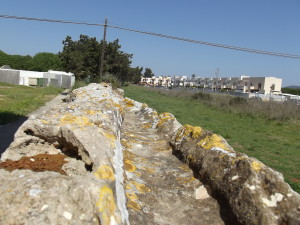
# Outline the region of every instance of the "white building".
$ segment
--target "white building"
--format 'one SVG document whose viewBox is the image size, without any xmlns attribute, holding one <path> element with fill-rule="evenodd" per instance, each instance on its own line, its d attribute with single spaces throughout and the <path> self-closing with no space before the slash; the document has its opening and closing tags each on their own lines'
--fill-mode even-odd
<svg viewBox="0 0 300 225">
<path fill-rule="evenodd" d="M 232 90 L 243 93 L 248 93 L 271 94 L 281 94 L 282 79 L 273 77 L 252 77 L 243 75 L 239 77 L 212 78 L 203 78 L 191 79 L 184 76 L 164 77 L 161 76 L 159 77 L 146 78 L 142 77 L 141 84 L 146 85 L 158 86 L 169 87 L 196 87 L 214 90 L 221 90 L 223 89 L 228 90 Z"/>
<path fill-rule="evenodd" d="M 50 70 L 47 72 L 28 71 L 24 70 L 18 70 L 12 69 L 8 66 L 4 66 L 0 68 L 0 81 L 3 82 L 15 84 L 19 85 L 32 86 L 41 86 L 45 87 L 48 86 L 52 86 L 66 88 L 70 88 L 74 86 L 75 81 L 75 77 L 73 73 L 69 73 L 62 71 L 54 71 Z"/>
</svg>

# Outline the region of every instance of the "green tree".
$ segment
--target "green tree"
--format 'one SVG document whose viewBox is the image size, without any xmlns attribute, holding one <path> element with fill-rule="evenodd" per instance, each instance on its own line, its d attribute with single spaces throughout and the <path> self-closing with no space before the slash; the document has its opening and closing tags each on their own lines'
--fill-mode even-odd
<svg viewBox="0 0 300 225">
<path fill-rule="evenodd" d="M 11 68 L 21 70 L 27 70 L 40 71 L 42 72 L 50 70 L 61 70 L 62 68 L 61 61 L 58 55 L 56 54 L 44 52 L 38 53 L 34 56 L 32 57 L 29 55 L 24 56 L 20 55 L 11 55 L 7 54 L 2 51 L 0 51 L 0 66 L 5 65 L 9 65 Z"/>
<path fill-rule="evenodd" d="M 77 46 L 77 42 L 72 40 L 73 39 L 69 36 L 67 36 L 65 40 L 61 43 L 65 46 L 63 46 L 63 51 L 61 52 L 59 52 L 59 57 L 61 60 L 63 69 L 67 72 L 73 72 L 76 76 L 78 79 L 82 78 L 81 71 L 81 69 L 83 66 L 81 62 L 82 60 L 82 55 L 79 51 L 78 47 Z"/>
<path fill-rule="evenodd" d="M 134 68 L 130 68 L 129 75 L 130 73 L 129 77 L 130 75 L 130 79 L 129 81 L 133 83 L 137 83 L 136 84 L 140 82 L 141 80 L 142 75 L 143 77 L 142 70 L 143 72 L 143 67 L 139 68 L 141 67 L 138 67 Z"/>
<path fill-rule="evenodd" d="M 283 88 L 280 90 L 284 93 L 286 93 L 296 95 L 300 95 L 300 89 L 298 88 L 299 89 L 293 88 Z"/>
<path fill-rule="evenodd" d="M 58 55 L 56 54 L 44 52 L 40 52 L 42 53 L 37 53 L 37 54 L 33 56 L 31 64 L 31 70 L 43 72 L 50 70 L 61 70 L 62 68 L 61 61 Z"/>
<path fill-rule="evenodd" d="M 58 54 L 62 62 L 64 69 L 69 72 L 70 71 L 74 73 L 76 77 L 80 80 L 88 78 L 91 79 L 95 79 L 99 78 L 100 74 L 99 70 L 100 66 L 100 54 L 104 43 L 101 40 L 100 44 L 95 38 L 91 38 L 85 35 L 80 35 L 79 41 L 73 41 L 71 37 L 67 36 L 63 43 L 63 51 Z M 132 68 L 130 67 L 132 55 L 121 51 L 121 46 L 118 39 L 114 41 L 106 43 L 106 47 L 104 61 L 103 63 L 104 67 L 104 74 L 110 74 L 114 76 L 123 83 L 126 81 L 132 80 Z"/>
<path fill-rule="evenodd" d="M 3 65 L 7 65 L 11 66 L 11 68 L 15 69 L 26 70 L 30 69 L 32 65 L 32 57 L 28 55 L 27 56 L 15 55 L 9 55 L 2 51 L 0 51 L 0 67 Z"/>
<path fill-rule="evenodd" d="M 104 72 L 106 72 L 114 75 L 115 76 L 123 83 L 130 80 L 130 69 L 132 54 L 128 54 L 120 50 L 121 48 L 121 44 L 120 46 L 119 41 L 118 39 L 114 41 L 107 44 L 107 47 L 105 53 Z"/>
<path fill-rule="evenodd" d="M 153 77 L 154 75 L 151 69 L 149 68 L 145 68 L 144 77 Z"/>
</svg>

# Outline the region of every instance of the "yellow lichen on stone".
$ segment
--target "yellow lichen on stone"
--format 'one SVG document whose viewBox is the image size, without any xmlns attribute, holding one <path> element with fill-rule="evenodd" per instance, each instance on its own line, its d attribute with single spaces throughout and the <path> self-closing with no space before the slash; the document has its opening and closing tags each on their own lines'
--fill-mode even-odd
<svg viewBox="0 0 300 225">
<path fill-rule="evenodd" d="M 103 135 L 109 140 L 111 145 L 114 146 L 115 146 L 115 143 L 117 139 L 115 135 L 113 134 L 104 132 Z"/>
<path fill-rule="evenodd" d="M 141 207 L 139 203 L 132 201 L 128 201 L 127 203 L 127 207 L 133 209 L 137 211 L 140 211 L 141 209 Z"/>
<path fill-rule="evenodd" d="M 137 176 L 141 176 L 141 173 L 136 171 L 133 173 Z"/>
<path fill-rule="evenodd" d="M 258 172 L 261 171 L 263 164 L 257 161 L 253 161 L 251 164 L 252 169 Z"/>
<path fill-rule="evenodd" d="M 119 111 L 122 116 L 124 114 L 124 110 L 122 106 L 120 104 L 113 102 L 112 101 L 112 105 L 118 108 Z"/>
<path fill-rule="evenodd" d="M 109 166 L 107 165 L 104 165 L 100 166 L 94 174 L 97 178 L 101 179 L 105 179 L 113 181 L 115 180 L 115 177 L 113 169 Z"/>
<path fill-rule="evenodd" d="M 65 115 L 60 119 L 61 125 L 74 124 L 75 124 L 81 127 L 92 126 L 93 126 L 93 123 L 91 123 L 89 118 L 85 116 L 75 116 L 68 114 L 66 115 Z"/>
<path fill-rule="evenodd" d="M 50 122 L 45 120 L 41 119 L 41 122 L 44 124 L 48 124 L 46 125 L 50 124 Z"/>
<path fill-rule="evenodd" d="M 136 194 L 132 192 L 126 192 L 127 202 L 127 207 L 131 208 L 137 211 L 140 211 L 141 209 L 141 207 L 139 203 L 137 202 L 138 198 Z"/>
<path fill-rule="evenodd" d="M 185 125 L 179 129 L 179 130 L 176 135 L 175 141 L 178 141 L 184 137 L 186 137 L 190 135 L 191 135 L 192 138 L 196 138 L 200 137 L 203 133 L 203 132 L 202 128 L 197 126 L 195 127 L 188 124 Z"/>
<path fill-rule="evenodd" d="M 115 218 L 115 213 L 116 207 L 112 189 L 106 186 L 103 186 L 100 190 L 100 194 L 99 199 L 96 205 L 99 209 L 101 220 L 101 224 L 108 225 L 112 224 L 111 223 L 111 219 L 117 220 Z"/>
<path fill-rule="evenodd" d="M 144 125 L 143 123 L 143 128 L 148 129 L 152 127 L 152 124 L 150 123 L 145 123 Z"/>
<path fill-rule="evenodd" d="M 86 110 L 85 113 L 89 115 L 95 115 L 97 112 L 93 110 Z"/>
<path fill-rule="evenodd" d="M 125 159 L 131 159 L 131 160 L 137 157 L 137 155 L 125 149 L 123 152 L 124 158 Z"/>
<path fill-rule="evenodd" d="M 130 183 L 135 186 L 135 187 L 139 192 L 143 194 L 147 192 L 150 192 L 150 188 L 141 183 L 140 183 L 133 181 Z"/>
<path fill-rule="evenodd" d="M 125 187 L 126 190 L 131 190 L 132 189 L 130 184 L 128 182 Z"/>
<path fill-rule="evenodd" d="M 136 169 L 136 167 L 133 163 L 133 161 L 126 159 L 124 161 L 124 169 L 129 172 L 134 172 Z"/>
<path fill-rule="evenodd" d="M 221 136 L 220 136 L 216 134 L 211 134 L 213 135 L 208 135 L 199 142 L 198 143 L 197 145 L 206 150 L 209 150 L 215 147 L 220 148 L 226 151 L 231 152 L 232 152 L 231 148 L 226 143 Z"/>
<path fill-rule="evenodd" d="M 244 156 L 239 156 L 241 157 L 230 158 L 231 160 L 231 162 L 233 165 L 237 163 L 235 162 L 238 162 L 247 158 Z"/>
<path fill-rule="evenodd" d="M 179 184 L 184 184 L 189 183 L 194 181 L 196 179 L 193 177 L 178 177 L 176 178 Z"/>
<path fill-rule="evenodd" d="M 168 121 L 170 120 L 174 120 L 175 119 L 172 114 L 171 114 L 167 112 L 163 113 L 162 112 L 159 116 L 159 122 L 157 123 L 157 127 L 159 127 L 163 125 Z"/>
<path fill-rule="evenodd" d="M 134 106 L 134 102 L 132 100 L 125 98 L 124 101 L 126 105 L 126 107 L 133 107 Z"/>
</svg>

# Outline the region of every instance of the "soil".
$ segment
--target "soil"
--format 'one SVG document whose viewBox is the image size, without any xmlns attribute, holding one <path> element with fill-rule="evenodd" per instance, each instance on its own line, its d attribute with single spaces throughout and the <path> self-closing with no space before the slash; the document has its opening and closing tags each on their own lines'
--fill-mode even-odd
<svg viewBox="0 0 300 225">
<path fill-rule="evenodd" d="M 61 174 L 66 175 L 66 173 L 62 170 L 62 166 L 68 161 L 65 161 L 66 156 L 62 154 L 57 154 L 53 155 L 47 154 L 40 154 L 30 157 L 22 157 L 20 160 L 16 161 L 8 160 L 4 162 L 0 162 L 0 168 L 2 168 L 8 171 L 12 171 L 18 169 L 28 169 L 37 172 L 50 171 L 57 172 Z"/>
</svg>

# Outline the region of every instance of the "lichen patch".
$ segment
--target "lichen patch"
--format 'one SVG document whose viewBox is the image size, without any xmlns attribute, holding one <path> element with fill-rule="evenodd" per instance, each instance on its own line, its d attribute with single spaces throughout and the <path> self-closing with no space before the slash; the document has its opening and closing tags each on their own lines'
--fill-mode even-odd
<svg viewBox="0 0 300 225">
<path fill-rule="evenodd" d="M 184 137 L 188 137 L 190 135 L 191 138 L 196 138 L 200 137 L 203 133 L 203 129 L 202 128 L 197 126 L 195 127 L 188 124 L 187 124 L 180 128 L 176 135 L 175 140 L 178 141 L 182 139 Z"/>
<path fill-rule="evenodd" d="M 133 163 L 133 161 L 126 159 L 124 161 L 124 169 L 129 172 L 134 172 L 136 169 L 136 167 Z"/>
<path fill-rule="evenodd" d="M 114 171 L 113 170 L 110 166 L 106 165 L 101 165 L 103 166 L 100 166 L 94 174 L 97 178 L 102 179 L 106 179 L 112 181 L 116 180 L 115 179 Z"/>
<path fill-rule="evenodd" d="M 68 114 L 66 115 L 64 115 L 60 120 L 61 125 L 66 125 L 70 124 L 72 125 L 76 125 L 80 127 L 92 126 L 93 124 L 88 117 L 84 116 L 76 116 Z"/>
<path fill-rule="evenodd" d="M 103 186 L 100 190 L 99 199 L 97 203 L 96 204 L 99 209 L 99 211 L 101 214 L 101 224 L 108 225 L 112 224 L 111 223 L 112 217 L 114 221 L 115 219 L 115 214 L 116 206 L 114 198 L 112 189 L 107 186 Z"/>
<path fill-rule="evenodd" d="M 124 100 L 126 108 L 127 107 L 134 107 L 134 102 L 131 100 L 126 98 Z"/>
<path fill-rule="evenodd" d="M 251 164 L 252 169 L 258 172 L 261 171 L 263 164 L 257 161 L 253 161 Z"/>
<path fill-rule="evenodd" d="M 203 149 L 207 150 L 211 150 L 213 148 L 219 148 L 229 152 L 233 152 L 231 148 L 229 146 L 224 140 L 222 137 L 216 134 L 212 134 L 208 135 L 199 142 L 198 143 L 197 145 L 201 147 Z"/>
<path fill-rule="evenodd" d="M 163 126 L 166 122 L 170 120 L 174 120 L 175 119 L 173 115 L 167 112 L 163 113 L 162 112 L 159 116 L 159 122 L 157 123 L 157 127 Z"/>
</svg>

